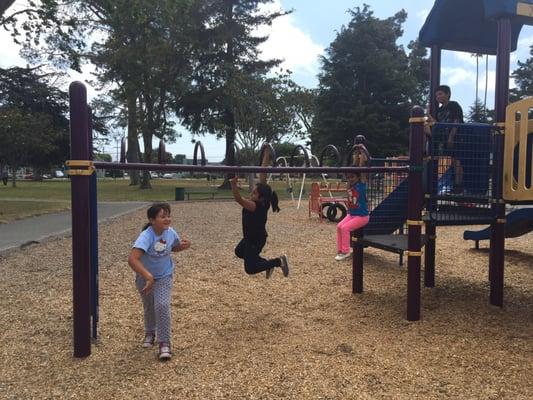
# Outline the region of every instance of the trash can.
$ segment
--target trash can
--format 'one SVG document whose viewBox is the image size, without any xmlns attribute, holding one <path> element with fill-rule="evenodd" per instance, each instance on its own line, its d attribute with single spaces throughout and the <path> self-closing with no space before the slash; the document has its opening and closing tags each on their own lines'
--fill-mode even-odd
<svg viewBox="0 0 533 400">
<path fill-rule="evenodd" d="M 184 197 L 185 191 L 185 189 L 181 187 L 176 187 L 175 190 L 175 200 L 178 201 L 183 201 L 185 196 Z"/>
</svg>

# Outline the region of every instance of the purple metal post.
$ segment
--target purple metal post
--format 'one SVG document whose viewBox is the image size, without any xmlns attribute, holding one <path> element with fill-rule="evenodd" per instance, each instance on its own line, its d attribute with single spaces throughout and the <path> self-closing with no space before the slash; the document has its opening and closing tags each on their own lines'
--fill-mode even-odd
<svg viewBox="0 0 533 400">
<path fill-rule="evenodd" d="M 420 277 L 421 255 L 421 218 L 423 202 L 422 177 L 423 161 L 424 125 L 423 117 L 425 111 L 420 107 L 414 107 L 411 114 L 410 145 L 410 163 L 408 198 L 408 268 L 407 293 L 407 319 L 410 321 L 416 321 L 420 319 Z"/>
<path fill-rule="evenodd" d="M 357 240 L 363 236 L 363 229 L 354 230 L 351 236 L 353 252 L 352 263 L 352 293 L 363 293 L 363 276 L 364 264 L 363 266 L 364 259 L 363 254 L 364 250 L 363 246 L 357 244 Z"/>
<path fill-rule="evenodd" d="M 73 272 L 73 319 L 74 357 L 87 357 L 91 354 L 90 331 L 90 250 L 89 243 L 90 239 L 88 227 L 90 226 L 89 213 L 89 193 L 90 177 L 73 175 L 71 179 L 72 236 Z M 71 160 L 89 160 L 89 152 L 87 95 L 85 86 L 80 82 L 74 82 L 69 86 L 70 102 L 70 122 Z"/>
<path fill-rule="evenodd" d="M 441 49 L 439 45 L 434 45 L 431 47 L 430 66 L 430 93 L 429 112 L 435 119 L 436 115 L 436 112 L 438 108 L 438 104 L 435 98 L 436 89 L 440 84 L 441 57 Z"/>
<path fill-rule="evenodd" d="M 436 224 L 432 222 L 427 222 L 425 227 L 427 240 L 424 257 L 424 285 L 427 287 L 434 287 L 435 283 L 435 260 L 436 238 Z M 430 70 L 430 91 L 429 114 L 435 118 L 438 107 L 438 104 L 435 98 L 436 89 L 440 84 L 441 60 L 441 49 L 439 45 L 434 45 L 431 47 Z"/>
<path fill-rule="evenodd" d="M 499 152 L 495 156 L 495 166 L 496 176 L 492 183 L 492 188 L 493 198 L 499 202 L 493 204 L 493 210 L 496 215 L 496 219 L 491 225 L 490 253 L 489 260 L 490 294 L 490 304 L 499 306 L 503 306 L 504 269 L 505 231 L 505 205 L 502 199 L 503 165 L 503 161 L 504 139 L 503 135 L 497 135 L 495 141 L 495 147 Z M 495 103 L 496 120 L 499 124 L 505 122 L 506 108 L 508 103 L 511 42 L 511 22 L 509 18 L 500 18 L 498 22 L 497 57 L 496 74 Z"/>
</svg>

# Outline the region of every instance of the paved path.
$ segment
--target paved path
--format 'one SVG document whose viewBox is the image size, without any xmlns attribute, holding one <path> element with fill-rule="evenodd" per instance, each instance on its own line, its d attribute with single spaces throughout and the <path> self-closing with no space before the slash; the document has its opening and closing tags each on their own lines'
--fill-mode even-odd
<svg viewBox="0 0 533 400">
<path fill-rule="evenodd" d="M 0 224 L 0 254 L 9 251 L 19 248 L 32 243 L 38 243 L 52 237 L 69 234 L 71 230 L 71 211 L 63 211 L 65 212 L 47 214 L 43 215 L 15 221 L 8 223 Z M 98 205 L 98 215 L 99 223 L 107 219 L 129 213 L 138 209 L 146 207 L 148 203 L 142 202 L 100 202 Z"/>
</svg>

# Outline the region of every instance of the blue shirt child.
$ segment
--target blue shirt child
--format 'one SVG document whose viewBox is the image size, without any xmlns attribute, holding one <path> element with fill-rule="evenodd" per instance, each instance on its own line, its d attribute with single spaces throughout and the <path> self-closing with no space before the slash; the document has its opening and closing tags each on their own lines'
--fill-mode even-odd
<svg viewBox="0 0 533 400">
<path fill-rule="evenodd" d="M 163 231 L 161 235 L 157 235 L 151 226 L 142 231 L 132 247 L 143 250 L 144 254 L 141 256 L 141 260 L 146 269 L 151 273 L 155 280 L 172 275 L 174 267 L 171 255 L 172 248 L 180 244 L 180 238 L 178 234 L 173 228 L 169 228 Z"/>
<path fill-rule="evenodd" d="M 359 181 L 354 184 L 348 191 L 348 209 L 349 215 L 356 216 L 369 216 L 366 195 L 367 184 L 363 182 Z"/>
</svg>

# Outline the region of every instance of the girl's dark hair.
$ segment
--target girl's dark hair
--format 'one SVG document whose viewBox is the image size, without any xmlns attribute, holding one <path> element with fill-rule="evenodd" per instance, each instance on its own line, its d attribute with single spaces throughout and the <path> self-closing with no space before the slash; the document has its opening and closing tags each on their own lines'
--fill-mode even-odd
<svg viewBox="0 0 533 400">
<path fill-rule="evenodd" d="M 260 183 L 256 183 L 256 187 L 260 197 L 264 202 L 267 209 L 271 206 L 274 213 L 280 211 L 279 205 L 278 207 L 279 200 L 276 192 L 272 190 L 272 188 L 268 184 Z"/>
<path fill-rule="evenodd" d="M 147 213 L 147 217 L 150 221 L 150 219 L 155 219 L 161 210 L 162 210 L 166 211 L 170 216 L 171 210 L 170 206 L 168 203 L 162 202 L 158 202 L 160 203 L 156 203 L 152 204 L 150 208 L 148 208 Z M 149 223 L 145 224 L 142 230 L 146 230 L 147 228 L 151 226 L 151 222 L 147 222 Z"/>
</svg>

